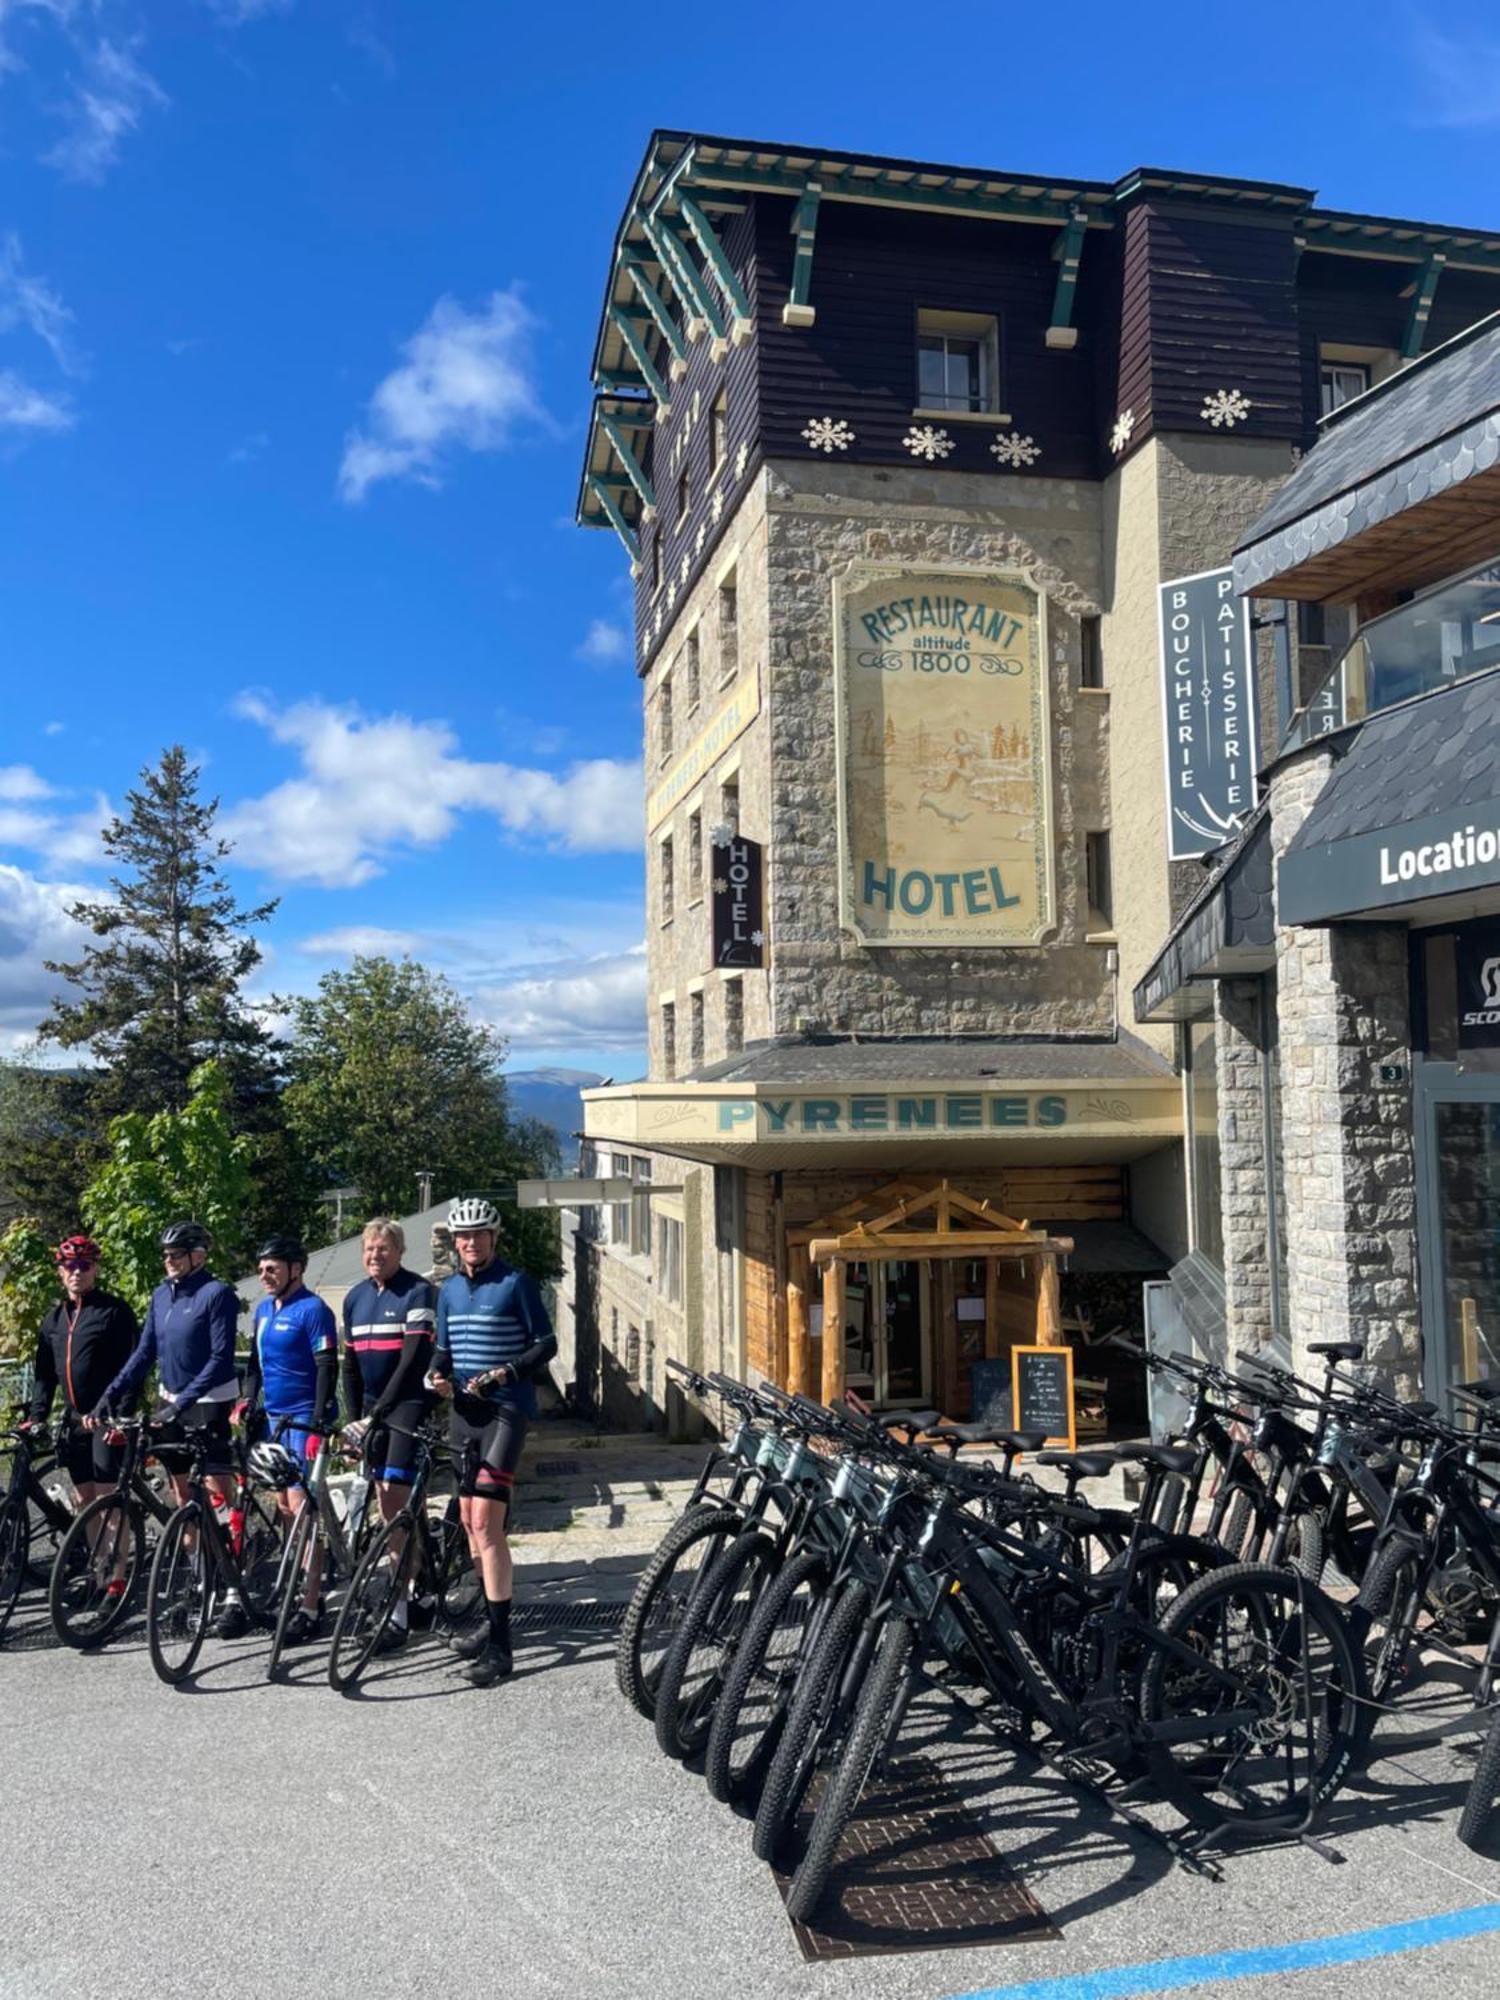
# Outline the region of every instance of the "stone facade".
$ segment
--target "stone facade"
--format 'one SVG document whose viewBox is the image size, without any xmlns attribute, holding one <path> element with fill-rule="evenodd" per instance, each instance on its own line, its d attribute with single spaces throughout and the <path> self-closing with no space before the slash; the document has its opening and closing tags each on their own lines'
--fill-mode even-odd
<svg viewBox="0 0 1500 2000">
<path fill-rule="evenodd" d="M 1267 1158 L 1266 1025 L 1260 981 L 1252 978 L 1224 978 L 1215 983 L 1215 1044 L 1226 1321 L 1231 1331 L 1229 1347 L 1256 1348 L 1269 1344 L 1272 1337 L 1272 1266 L 1274 1242 L 1267 1214 L 1268 1165 Z"/>
</svg>

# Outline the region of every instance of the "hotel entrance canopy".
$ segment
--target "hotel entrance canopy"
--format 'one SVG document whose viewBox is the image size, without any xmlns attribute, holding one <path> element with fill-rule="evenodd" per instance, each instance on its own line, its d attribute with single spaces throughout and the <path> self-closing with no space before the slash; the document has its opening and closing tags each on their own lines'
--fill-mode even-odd
<svg viewBox="0 0 1500 2000">
<path fill-rule="evenodd" d="M 840 1040 L 819 1037 L 760 1044 L 683 1080 L 609 1087 L 583 1092 L 587 1139 L 764 1171 L 946 1160 L 1001 1163 L 1112 1164 L 1133 1160 L 1181 1136 L 1181 1087 L 1167 1061 L 1131 1036 L 1112 1042 L 939 1039 Z"/>
</svg>

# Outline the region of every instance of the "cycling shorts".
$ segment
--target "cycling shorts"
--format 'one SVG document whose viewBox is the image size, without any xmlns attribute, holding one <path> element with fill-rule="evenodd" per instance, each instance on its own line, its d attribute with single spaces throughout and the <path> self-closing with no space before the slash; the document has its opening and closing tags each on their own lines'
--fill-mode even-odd
<svg viewBox="0 0 1500 2000">
<path fill-rule="evenodd" d="M 428 1399 L 423 1397 L 394 1404 L 373 1427 L 368 1461 L 377 1480 L 395 1484 L 410 1484 L 417 1441 L 415 1434 L 420 1428 L 428 1407 Z"/>
<path fill-rule="evenodd" d="M 232 1405 L 228 1400 L 208 1402 L 200 1400 L 179 1411 L 176 1422 L 156 1434 L 155 1455 L 169 1472 L 185 1475 L 192 1469 L 192 1457 L 172 1439 L 189 1430 L 201 1435 L 209 1447 L 202 1469 L 209 1474 L 227 1473 L 232 1469 L 231 1420 Z"/>
<path fill-rule="evenodd" d="M 266 1437 L 277 1442 L 296 1460 L 303 1465 L 310 1465 L 316 1454 L 322 1434 L 310 1428 L 312 1421 L 312 1412 L 306 1410 L 298 1412 L 265 1413 Z"/>
<path fill-rule="evenodd" d="M 512 1405 L 496 1405 L 482 1399 L 455 1395 L 450 1420 L 450 1444 L 461 1495 L 509 1501 L 527 1430 L 527 1415 Z"/>
<path fill-rule="evenodd" d="M 118 1481 L 123 1455 L 122 1447 L 108 1442 L 109 1431 L 102 1427 L 91 1432 L 76 1424 L 68 1424 L 59 1433 L 57 1444 L 57 1459 L 77 1487 L 85 1483 L 114 1484 Z"/>
</svg>

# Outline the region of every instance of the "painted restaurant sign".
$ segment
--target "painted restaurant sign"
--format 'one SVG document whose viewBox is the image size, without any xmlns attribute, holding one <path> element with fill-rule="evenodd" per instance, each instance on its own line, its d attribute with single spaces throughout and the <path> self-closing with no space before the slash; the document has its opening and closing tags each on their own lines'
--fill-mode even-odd
<svg viewBox="0 0 1500 2000">
<path fill-rule="evenodd" d="M 860 567 L 835 581 L 841 890 L 841 922 L 866 945 L 997 947 L 1038 943 L 1054 922 L 1045 601 L 1027 577 L 986 572 L 908 570 Z"/>
</svg>

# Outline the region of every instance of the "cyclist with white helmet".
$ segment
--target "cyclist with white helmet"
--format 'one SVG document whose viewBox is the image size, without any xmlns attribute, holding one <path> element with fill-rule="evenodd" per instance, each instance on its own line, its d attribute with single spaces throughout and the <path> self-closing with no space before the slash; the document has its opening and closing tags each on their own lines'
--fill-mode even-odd
<svg viewBox="0 0 1500 2000">
<path fill-rule="evenodd" d="M 485 1594 L 489 1620 L 456 1648 L 472 1661 L 466 1672 L 475 1685 L 489 1687 L 512 1671 L 511 1631 L 512 1566 L 506 1533 L 516 1470 L 530 1419 L 537 1415 L 532 1375 L 555 1355 L 557 1342 L 535 1281 L 495 1255 L 500 1214 L 489 1200 L 470 1196 L 453 1202 L 447 1220 L 461 1268 L 444 1282 L 437 1300 L 437 1348 L 427 1386 L 452 1400 L 450 1438 L 460 1479 L 460 1508 L 472 1560 Z"/>
</svg>

